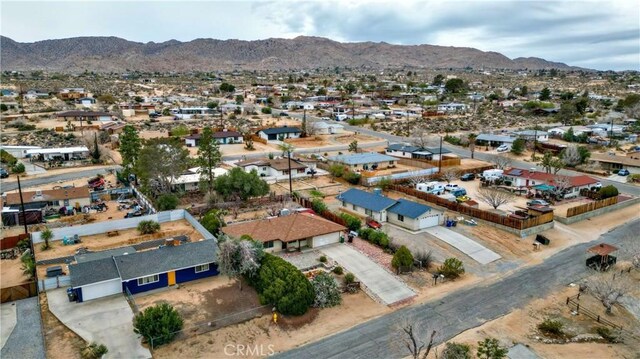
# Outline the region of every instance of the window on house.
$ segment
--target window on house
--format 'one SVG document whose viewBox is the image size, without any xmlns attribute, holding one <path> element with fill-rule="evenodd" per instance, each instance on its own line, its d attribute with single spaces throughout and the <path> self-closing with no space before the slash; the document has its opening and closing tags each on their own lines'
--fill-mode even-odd
<svg viewBox="0 0 640 359">
<path fill-rule="evenodd" d="M 358 207 L 354 204 L 352 204 L 352 209 L 355 210 L 356 210 L 356 207 Z"/>
<path fill-rule="evenodd" d="M 209 269 L 209 264 L 205 264 L 203 265 L 199 265 L 195 267 L 195 273 L 199 273 L 208 271 Z"/>
<path fill-rule="evenodd" d="M 372 211 L 369 209 L 365 209 L 365 214 L 369 216 L 373 215 L 372 214 Z"/>
<path fill-rule="evenodd" d="M 268 242 L 263 242 L 263 248 L 267 249 L 268 248 L 273 248 L 274 246 L 274 241 L 266 241 Z"/>
<path fill-rule="evenodd" d="M 157 282 L 159 282 L 159 275 L 151 275 L 153 276 L 149 276 L 140 278 L 137 279 L 138 286 L 146 285 L 149 284 Z"/>
<path fill-rule="evenodd" d="M 398 213 L 397 218 L 398 220 L 402 222 L 404 221 L 404 216 L 399 214 Z"/>
<path fill-rule="evenodd" d="M 346 202 L 342 201 L 342 206 L 345 207 L 347 206 Z"/>
</svg>

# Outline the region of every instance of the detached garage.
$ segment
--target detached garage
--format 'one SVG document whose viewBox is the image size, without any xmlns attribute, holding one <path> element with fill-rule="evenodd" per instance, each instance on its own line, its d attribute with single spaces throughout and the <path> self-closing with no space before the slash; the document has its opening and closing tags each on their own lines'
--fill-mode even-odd
<svg viewBox="0 0 640 359">
<path fill-rule="evenodd" d="M 398 199 L 396 204 L 388 209 L 387 222 L 415 231 L 427 228 L 437 226 L 442 222 L 443 213 L 435 210 L 431 207 L 426 205 L 402 199 Z"/>
</svg>

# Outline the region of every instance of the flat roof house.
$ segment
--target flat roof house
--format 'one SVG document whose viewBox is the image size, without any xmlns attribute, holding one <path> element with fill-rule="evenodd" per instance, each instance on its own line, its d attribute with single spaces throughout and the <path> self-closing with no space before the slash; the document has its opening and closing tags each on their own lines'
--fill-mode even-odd
<svg viewBox="0 0 640 359">
<path fill-rule="evenodd" d="M 219 274 L 215 260 L 217 249 L 217 244 L 215 240 L 209 239 L 196 242 L 180 244 L 178 240 L 167 241 L 168 244 L 157 249 L 138 252 L 112 253 L 106 257 L 99 256 L 95 259 L 90 258 L 81 260 L 76 257 L 77 263 L 69 265 L 71 285 L 76 295 L 77 301 L 81 302 L 121 293 L 127 291 L 132 294 L 165 287 Z"/>
<path fill-rule="evenodd" d="M 526 139 L 524 140 L 530 141 L 547 142 L 549 138 L 549 133 L 545 131 L 537 130 L 525 130 L 521 131 L 518 131 L 514 132 L 514 136 L 515 135 L 519 138 Z"/>
<path fill-rule="evenodd" d="M 345 231 L 345 227 L 316 215 L 305 213 L 297 213 L 286 216 L 247 222 L 222 227 L 222 232 L 230 236 L 238 238 L 244 235 L 249 235 L 255 240 L 262 242 L 266 251 L 277 252 L 284 250 L 299 250 L 303 248 L 316 248 L 322 246 L 339 242 L 341 233 Z"/>
<path fill-rule="evenodd" d="M 284 126 L 282 127 L 277 127 L 265 129 L 261 130 L 257 132 L 258 136 L 268 141 L 280 141 L 281 139 L 294 138 L 299 138 L 301 134 L 301 130 L 296 127 L 292 127 Z"/>
<path fill-rule="evenodd" d="M 589 159 L 590 162 L 595 162 L 599 164 L 604 170 L 613 171 L 613 170 L 626 169 L 631 173 L 636 174 L 640 174 L 640 158 L 637 154 L 631 153 L 626 156 L 611 155 L 605 154 L 598 154 L 592 153 Z"/>
<path fill-rule="evenodd" d="M 213 138 L 220 144 L 232 144 L 243 143 L 243 138 L 242 134 L 236 131 L 219 131 L 213 133 Z M 185 137 L 185 143 L 187 147 L 197 147 L 201 138 L 202 134 L 198 133 Z"/>
<path fill-rule="evenodd" d="M 90 153 L 88 148 L 85 146 L 79 146 L 77 147 L 53 148 L 46 148 L 30 149 L 26 150 L 26 156 L 32 159 L 30 160 L 40 161 L 63 160 L 61 161 L 77 160 L 84 159 L 88 157 Z"/>
<path fill-rule="evenodd" d="M 64 112 L 57 113 L 57 117 L 62 119 L 66 121 L 67 119 L 71 120 L 82 121 L 88 121 L 86 120 L 95 121 L 112 121 L 112 115 L 107 112 L 85 111 L 66 111 Z"/>
<path fill-rule="evenodd" d="M 201 169 L 198 167 L 188 169 L 186 172 L 185 172 L 178 176 L 173 178 L 171 186 L 173 191 L 190 192 L 198 191 L 200 189 L 199 185 L 200 185 L 201 174 L 197 172 Z M 221 168 L 214 168 L 213 171 L 214 178 L 227 174 L 228 170 Z"/>
<path fill-rule="evenodd" d="M 395 166 L 396 158 L 391 156 L 372 152 L 367 153 L 328 156 L 330 162 L 342 164 L 354 169 L 361 168 L 365 170 L 374 170 L 378 168 L 386 168 Z"/>
<path fill-rule="evenodd" d="M 497 147 L 504 144 L 511 145 L 518 138 L 505 135 L 483 134 L 479 134 L 476 138 L 476 145 L 484 146 Z"/>
</svg>

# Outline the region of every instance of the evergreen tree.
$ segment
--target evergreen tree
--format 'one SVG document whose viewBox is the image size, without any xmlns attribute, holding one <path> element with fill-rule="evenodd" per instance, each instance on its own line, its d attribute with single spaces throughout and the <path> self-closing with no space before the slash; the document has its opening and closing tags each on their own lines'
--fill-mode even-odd
<svg viewBox="0 0 640 359">
<path fill-rule="evenodd" d="M 205 127 L 200 138 L 197 161 L 199 167 L 199 171 L 201 183 L 201 187 L 210 193 L 213 191 L 214 175 L 214 170 L 220 163 L 222 158 L 218 142 L 213 136 L 213 132 L 210 127 Z"/>
</svg>

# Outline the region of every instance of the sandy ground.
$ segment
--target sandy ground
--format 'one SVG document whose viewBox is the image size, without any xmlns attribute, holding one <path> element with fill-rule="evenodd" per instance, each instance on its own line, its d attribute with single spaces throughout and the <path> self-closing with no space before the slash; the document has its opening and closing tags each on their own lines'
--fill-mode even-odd
<svg viewBox="0 0 640 359">
<path fill-rule="evenodd" d="M 236 357 L 235 353 L 223 350 L 227 344 L 238 344 L 263 346 L 263 354 L 272 349 L 276 352 L 285 351 L 304 344 L 349 328 L 370 319 L 389 313 L 391 309 L 370 299 L 365 293 L 359 292 L 355 294 L 343 294 L 343 304 L 336 307 L 319 310 L 316 318 L 311 318 L 311 322 L 298 327 L 286 328 L 272 323 L 270 314 L 241 324 L 227 327 L 190 338 L 179 340 L 155 350 L 153 354 L 155 358 L 174 358 L 178 357 L 193 358 L 215 358 Z M 246 359 L 252 356 L 241 356 Z M 281 319 L 280 323 L 286 321 Z"/>
<path fill-rule="evenodd" d="M 108 167 L 111 167 L 111 165 L 101 165 L 97 166 L 87 166 L 83 167 L 63 168 L 59 168 L 48 170 L 44 173 L 39 174 L 35 175 L 20 175 L 21 179 L 30 179 L 42 177 L 46 177 L 61 174 L 75 172 L 82 170 L 96 169 L 97 170 Z M 16 176 L 10 176 L 9 178 L 3 179 L 3 182 L 9 183 L 13 182 L 17 182 Z"/>
<path fill-rule="evenodd" d="M 11 259 L 5 259 L 0 261 L 0 287 L 5 288 L 15 286 L 24 283 L 28 281 L 28 277 L 24 275 L 22 267 L 22 263 L 19 258 L 9 260 Z"/>
<path fill-rule="evenodd" d="M 565 301 L 567 297 L 578 293 L 577 287 L 568 287 L 557 291 L 544 298 L 533 301 L 524 308 L 518 309 L 502 317 L 484 324 L 476 328 L 468 330 L 451 339 L 450 342 L 464 343 L 471 346 L 474 354 L 477 349 L 477 342 L 487 337 L 498 338 L 503 346 L 511 346 L 517 343 L 525 344 L 534 350 L 540 357 L 548 359 L 583 358 L 637 358 L 637 349 L 640 342 L 636 340 L 627 340 L 625 344 L 591 343 L 545 344 L 535 338 L 545 336 L 536 329 L 539 323 L 548 318 L 562 321 L 566 332 L 573 334 L 594 333 L 594 328 L 598 326 L 597 322 L 584 315 L 573 316 Z M 624 308 L 615 307 L 612 315 L 606 315 L 607 319 L 628 329 L 637 329 L 640 325 Z M 587 294 L 583 294 L 580 299 L 581 305 L 594 312 L 604 314 L 604 307 L 595 299 Z M 440 345 L 437 350 L 441 352 L 444 345 Z M 428 358 L 436 358 L 433 354 Z"/>
<path fill-rule="evenodd" d="M 53 189 L 55 187 L 71 186 L 78 187 L 87 186 L 88 182 L 87 182 L 92 176 L 88 177 L 78 178 L 72 180 L 51 182 L 43 185 L 34 186 L 30 187 L 23 187 L 23 190 L 27 189 L 31 191 L 36 189 L 43 190 Z M 115 188 L 117 180 L 115 174 L 107 174 L 104 176 L 107 185 L 106 188 Z M 7 193 L 18 193 L 18 189 L 11 191 L 7 191 Z"/>
<path fill-rule="evenodd" d="M 47 297 L 45 293 L 40 293 L 41 315 L 44 328 L 44 333 L 46 345 L 46 357 L 52 359 L 81 359 L 80 351 L 87 344 L 83 339 L 57 319 L 49 310 Z"/>
<path fill-rule="evenodd" d="M 73 245 L 63 245 L 61 241 L 55 241 L 51 242 L 51 248 L 43 252 L 38 244 L 35 246 L 36 258 L 39 260 L 71 255 L 75 254 L 76 249 L 80 247 L 86 247 L 91 250 L 102 250 L 134 244 L 150 240 L 180 235 L 188 235 L 191 241 L 197 241 L 199 238 L 199 234 L 185 219 L 177 221 L 162 223 L 160 231 L 154 234 L 140 235 L 136 228 L 120 230 L 118 236 L 108 237 L 106 233 L 102 234 L 81 237 L 82 243 Z"/>
</svg>

